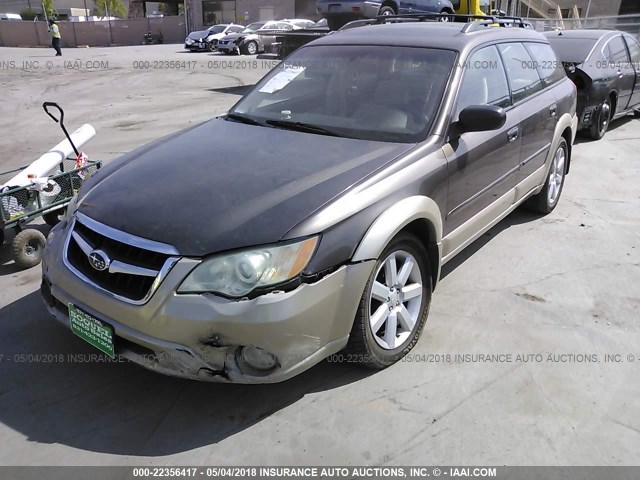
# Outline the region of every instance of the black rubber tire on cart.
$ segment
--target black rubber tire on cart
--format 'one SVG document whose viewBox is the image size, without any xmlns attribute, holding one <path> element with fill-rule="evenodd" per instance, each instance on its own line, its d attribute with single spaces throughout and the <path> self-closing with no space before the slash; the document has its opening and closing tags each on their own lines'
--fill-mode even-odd
<svg viewBox="0 0 640 480">
<path fill-rule="evenodd" d="M 37 265 L 41 262 L 44 251 L 46 241 L 46 237 L 40 231 L 33 229 L 27 229 L 18 233 L 13 240 L 12 251 L 15 263 L 20 267 L 25 269 L 33 267 Z"/>
<path fill-rule="evenodd" d="M 64 211 L 64 209 L 59 209 L 54 211 L 43 214 L 43 218 L 46 224 L 52 227 L 56 226 L 60 221 L 60 215 L 62 215 Z"/>
</svg>

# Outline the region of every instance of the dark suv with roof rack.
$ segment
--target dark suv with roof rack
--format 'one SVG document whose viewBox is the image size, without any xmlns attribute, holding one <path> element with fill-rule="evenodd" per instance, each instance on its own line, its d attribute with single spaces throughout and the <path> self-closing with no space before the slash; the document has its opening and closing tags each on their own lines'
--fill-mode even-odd
<svg viewBox="0 0 640 480">
<path fill-rule="evenodd" d="M 521 22 L 490 19 L 466 24 L 405 20 L 397 24 L 390 18 L 371 25 L 330 34 L 299 49 L 268 74 L 225 115 L 137 149 L 107 165 L 85 182 L 61 223 L 51 231 L 44 257 L 42 292 L 50 313 L 75 333 L 109 355 L 120 355 L 158 372 L 201 380 L 256 383 L 284 381 L 331 355 L 374 368 L 391 366 L 414 347 L 426 321 L 432 294 L 443 265 L 522 203 L 545 215 L 557 206 L 568 170 L 576 126 L 576 91 L 544 37 Z"/>
</svg>

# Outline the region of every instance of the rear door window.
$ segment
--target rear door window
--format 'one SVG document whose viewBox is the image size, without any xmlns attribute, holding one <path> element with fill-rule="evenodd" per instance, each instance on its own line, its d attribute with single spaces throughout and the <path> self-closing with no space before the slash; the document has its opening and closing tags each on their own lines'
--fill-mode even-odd
<svg viewBox="0 0 640 480">
<path fill-rule="evenodd" d="M 533 60 L 534 66 L 536 68 L 544 86 L 550 85 L 566 77 L 562 64 L 558 59 L 551 46 L 547 44 L 530 42 L 525 44 L 528 51 Z"/>
<path fill-rule="evenodd" d="M 521 43 L 507 43 L 497 45 L 506 68 L 514 104 L 525 99 L 541 90 L 543 86 L 534 61 Z"/>
</svg>

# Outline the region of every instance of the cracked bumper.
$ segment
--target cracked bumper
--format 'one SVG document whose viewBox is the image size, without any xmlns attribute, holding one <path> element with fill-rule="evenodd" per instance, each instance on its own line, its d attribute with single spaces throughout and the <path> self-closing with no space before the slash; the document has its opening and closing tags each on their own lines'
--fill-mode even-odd
<svg viewBox="0 0 640 480">
<path fill-rule="evenodd" d="M 275 292 L 249 300 L 234 301 L 211 295 L 176 295 L 176 288 L 195 265 L 196 260 L 182 259 L 177 262 L 148 302 L 142 305 L 129 304 L 91 286 L 67 269 L 61 258 L 65 232 L 62 226 L 51 230 L 43 261 L 43 296 L 49 312 L 60 322 L 69 327 L 67 304 L 71 303 L 113 327 L 116 354 L 154 371 L 170 375 L 206 381 L 249 383 L 271 383 L 283 381 L 309 368 L 328 356 L 341 350 L 346 344 L 364 287 L 375 262 L 366 262 L 344 266 L 313 284 L 304 284 L 289 292 Z M 254 370 L 241 360 L 240 350 L 245 346 L 259 347 L 277 358 L 277 365 L 269 371 Z"/>
</svg>

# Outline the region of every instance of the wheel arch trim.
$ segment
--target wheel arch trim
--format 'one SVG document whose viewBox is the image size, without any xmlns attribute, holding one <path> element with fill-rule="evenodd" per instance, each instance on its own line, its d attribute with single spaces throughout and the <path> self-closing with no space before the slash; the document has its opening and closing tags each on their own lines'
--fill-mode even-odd
<svg viewBox="0 0 640 480">
<path fill-rule="evenodd" d="M 431 225 L 434 238 L 424 239 L 426 248 L 433 244 L 437 245 L 439 251 L 442 238 L 442 217 L 440 209 L 434 200 L 425 196 L 416 195 L 403 199 L 387 209 L 376 218 L 361 240 L 352 258 L 354 262 L 377 259 L 388 244 L 401 230 L 416 220 L 425 220 Z M 439 270 L 439 265 L 432 265 L 434 269 Z"/>
</svg>

